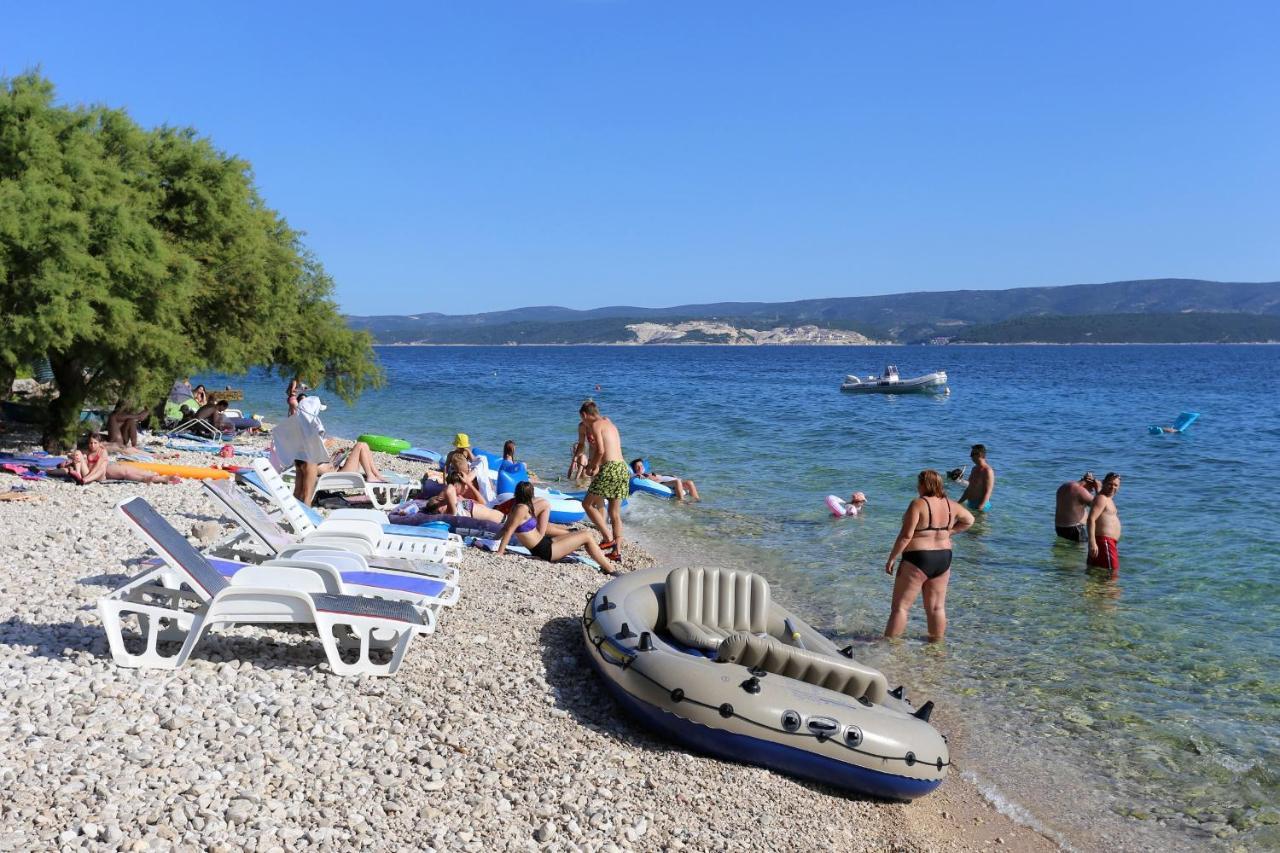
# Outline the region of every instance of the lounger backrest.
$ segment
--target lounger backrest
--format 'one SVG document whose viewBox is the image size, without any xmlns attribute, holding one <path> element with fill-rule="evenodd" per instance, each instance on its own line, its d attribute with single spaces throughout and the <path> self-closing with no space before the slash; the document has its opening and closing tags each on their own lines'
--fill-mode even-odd
<svg viewBox="0 0 1280 853">
<path fill-rule="evenodd" d="M 247 531 L 265 547 L 275 553 L 295 542 L 294 538 L 288 535 L 257 503 L 235 487 L 231 480 L 205 480 L 201 482 L 207 494 Z"/>
<path fill-rule="evenodd" d="M 887 685 L 884 675 L 878 671 L 849 660 L 832 657 L 785 644 L 770 635 L 762 636 L 744 632 L 731 635 L 721 642 L 717 651 L 717 660 L 737 664 L 749 668 L 757 667 L 774 674 L 803 681 L 857 698 L 864 698 L 872 702 L 882 702 L 887 692 Z"/>
<path fill-rule="evenodd" d="M 316 526 L 306 514 L 303 507 L 294 496 L 291 490 L 277 471 L 273 468 L 267 459 L 254 459 L 251 466 L 269 490 L 272 497 L 296 535 L 305 537 L 315 532 Z"/>
<path fill-rule="evenodd" d="M 725 637 L 739 631 L 761 633 L 766 631 L 770 601 L 769 587 L 763 577 L 753 573 L 719 569 L 681 568 L 668 573 L 665 587 L 667 629 L 680 641 L 694 648 L 714 650 Z"/>
<path fill-rule="evenodd" d="M 229 584 L 218 570 L 144 499 L 139 496 L 118 503 L 117 508 L 130 522 L 135 531 L 170 567 L 180 571 L 188 577 L 194 592 L 211 599 Z"/>
</svg>

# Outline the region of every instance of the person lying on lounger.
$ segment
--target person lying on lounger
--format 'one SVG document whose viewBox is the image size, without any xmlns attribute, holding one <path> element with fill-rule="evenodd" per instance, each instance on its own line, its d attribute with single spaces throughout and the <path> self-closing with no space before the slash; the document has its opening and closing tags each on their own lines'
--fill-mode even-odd
<svg viewBox="0 0 1280 853">
<path fill-rule="evenodd" d="M 638 457 L 630 463 L 634 476 L 654 481 L 667 486 L 674 491 L 677 499 L 683 500 L 687 491 L 692 500 L 701 501 L 696 485 L 692 480 L 679 478 L 672 475 L 658 475 L 644 470 L 644 461 Z"/>
<path fill-rule="evenodd" d="M 446 475 L 444 489 L 427 500 L 424 510 L 429 513 L 435 513 L 469 517 L 481 520 L 501 523 L 504 519 L 503 513 L 486 505 L 483 500 L 473 495 L 467 482 L 461 474 L 455 470 Z"/>
<path fill-rule="evenodd" d="M 514 503 L 499 535 L 497 554 L 503 555 L 512 539 L 529 550 L 533 556 L 543 560 L 554 562 L 584 547 L 605 574 L 615 574 L 615 567 L 596 542 L 593 534 L 585 529 L 572 531 L 562 528 L 563 535 L 553 535 L 549 521 L 550 503 L 534 496 L 535 490 L 532 483 L 525 481 L 516 485 Z"/>
<path fill-rule="evenodd" d="M 385 479 L 377 465 L 370 447 L 366 443 L 358 441 L 348 449 L 338 450 L 332 454 L 329 462 L 316 465 L 318 474 L 337 472 L 349 473 L 354 472 L 362 474 L 368 482 L 385 482 Z"/>
<path fill-rule="evenodd" d="M 97 435 L 91 434 L 80 441 L 80 448 L 70 453 L 67 462 L 57 466 L 66 471 L 69 477 L 80 485 L 107 480 L 114 480 L 157 484 L 162 483 L 172 484 L 181 482 L 180 478 L 173 476 L 168 477 L 126 464 L 111 462 L 104 444 Z"/>
</svg>

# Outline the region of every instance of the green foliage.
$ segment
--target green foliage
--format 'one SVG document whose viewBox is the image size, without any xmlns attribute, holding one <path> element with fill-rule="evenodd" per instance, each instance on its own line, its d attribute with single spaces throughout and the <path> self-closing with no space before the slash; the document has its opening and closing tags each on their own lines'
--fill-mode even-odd
<svg viewBox="0 0 1280 853">
<path fill-rule="evenodd" d="M 63 444 L 71 438 L 83 403 L 157 401 L 175 377 L 205 370 L 236 373 L 257 365 L 273 366 L 283 375 L 301 374 L 312 385 L 326 379 L 347 400 L 382 378 L 366 334 L 347 330 L 332 300 L 332 281 L 301 245 L 300 236 L 257 194 L 247 162 L 222 153 L 191 129 L 142 129 L 125 112 L 101 107 L 68 107 L 55 104 L 53 84 L 33 72 L 0 83 L 0 379 L 36 359 L 48 357 L 60 392 L 49 413 L 46 444 Z"/>
<path fill-rule="evenodd" d="M 1180 313 L 1176 314 L 1128 314 L 1073 316 L 1030 316 L 964 330 L 954 342 L 1015 343 L 1242 343 L 1280 341 L 1280 317 L 1237 313 Z"/>
</svg>

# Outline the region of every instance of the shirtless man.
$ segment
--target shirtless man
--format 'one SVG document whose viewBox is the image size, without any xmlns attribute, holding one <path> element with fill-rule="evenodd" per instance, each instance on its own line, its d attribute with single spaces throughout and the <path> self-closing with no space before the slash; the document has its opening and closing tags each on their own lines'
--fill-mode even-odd
<svg viewBox="0 0 1280 853">
<path fill-rule="evenodd" d="M 972 446 L 970 457 L 974 466 L 969 476 L 969 481 L 959 501 L 969 509 L 973 511 L 986 512 L 990 510 L 990 499 L 994 488 L 996 477 L 994 470 L 987 462 L 985 445 L 977 444 Z"/>
<path fill-rule="evenodd" d="M 631 472 L 623 458 L 620 436 L 617 427 L 608 418 L 601 415 L 595 402 L 588 400 L 580 406 L 580 420 L 592 452 L 584 475 L 593 477 L 582 506 L 603 537 L 606 529 L 603 508 L 607 501 L 611 538 L 599 543 L 602 550 L 610 550 L 609 559 L 617 562 L 623 537 L 623 527 L 621 519 L 621 503 L 629 496 Z"/>
<path fill-rule="evenodd" d="M 125 464 L 114 463 L 110 461 L 105 445 L 97 435 L 91 434 L 81 441 L 81 447 L 69 454 L 67 462 L 61 464 L 71 478 L 80 485 L 84 485 L 105 480 L 115 480 L 161 484 L 174 484 L 182 481 L 175 476 L 164 476 L 150 471 Z"/>
<path fill-rule="evenodd" d="M 122 448 L 138 446 L 138 424 L 147 417 L 149 413 L 146 409 L 135 412 L 127 411 L 125 400 L 119 400 L 107 419 L 108 440 L 110 444 Z"/>
<path fill-rule="evenodd" d="M 1081 543 L 1089 541 L 1086 522 L 1088 511 L 1093 503 L 1099 485 L 1091 472 L 1086 472 L 1079 480 L 1063 483 L 1056 491 L 1055 531 L 1058 537 L 1069 541 Z"/>
<path fill-rule="evenodd" d="M 1121 478 L 1119 474 L 1112 472 L 1105 476 L 1100 489 L 1091 506 L 1087 523 L 1087 532 L 1089 547 L 1088 566 L 1109 569 L 1112 578 L 1118 577 L 1119 571 L 1118 542 L 1121 537 L 1121 524 L 1114 498 L 1121 484 Z"/>
</svg>

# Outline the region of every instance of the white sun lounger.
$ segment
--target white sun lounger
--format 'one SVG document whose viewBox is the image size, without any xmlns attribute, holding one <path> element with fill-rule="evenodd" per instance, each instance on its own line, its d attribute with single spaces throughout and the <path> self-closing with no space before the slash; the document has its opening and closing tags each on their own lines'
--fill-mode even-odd
<svg viewBox="0 0 1280 853">
<path fill-rule="evenodd" d="M 415 558 L 455 564 L 462 560 L 462 544 L 452 539 L 444 540 L 418 535 L 389 533 L 376 521 L 347 515 L 342 517 L 326 519 L 317 526 L 267 459 L 255 459 L 251 465 L 268 489 L 272 498 L 286 521 L 300 538 L 308 544 L 330 543 L 340 544 L 366 556 Z"/>
<path fill-rule="evenodd" d="M 417 482 L 395 472 L 384 472 L 385 482 L 370 482 L 359 472 L 331 472 L 320 475 L 316 485 L 316 491 L 343 492 L 362 492 L 367 496 L 374 507 L 380 510 L 388 509 L 402 503 L 417 486 Z"/>
<path fill-rule="evenodd" d="M 429 630 L 421 610 L 403 601 L 349 595 L 318 588 L 312 591 L 269 585 L 267 576 L 245 577 L 246 583 L 232 583 L 154 510 L 143 498 L 135 497 L 118 503 L 118 510 L 135 523 L 135 529 L 165 561 L 164 567 L 147 572 L 98 602 L 113 659 L 119 666 L 175 669 L 184 663 L 207 629 L 224 623 L 268 623 L 314 625 L 333 672 L 342 675 L 391 675 L 397 670 L 414 635 Z M 136 616 L 142 638 L 142 650 L 130 650 L 123 619 Z M 387 653 L 386 661 L 373 660 L 372 652 Z M 161 644 L 181 644 L 171 654 Z"/>
<path fill-rule="evenodd" d="M 365 520 L 378 524 L 385 534 L 435 539 L 457 543 L 455 547 L 462 549 L 463 537 L 445 530 L 392 523 L 387 513 L 381 510 L 348 507 L 332 510 L 327 518 L 332 520 Z M 286 480 L 285 487 L 287 494 L 278 495 L 257 471 L 241 469 L 236 475 L 237 481 L 262 498 L 270 502 L 283 517 L 282 504 L 299 506 L 309 521 L 317 527 L 326 521 L 326 517 L 315 509 L 297 501 Z"/>
<path fill-rule="evenodd" d="M 207 496 L 228 516 L 236 522 L 242 532 L 238 538 L 246 537 L 275 557 L 283 559 L 323 559 L 323 555 L 333 553 L 341 554 L 356 553 L 324 542 L 310 543 L 288 533 L 257 503 L 241 491 L 229 480 L 203 480 L 202 486 Z M 387 557 L 362 557 L 370 569 L 415 574 L 435 579 L 457 587 L 458 571 L 456 567 L 429 561 Z"/>
</svg>

